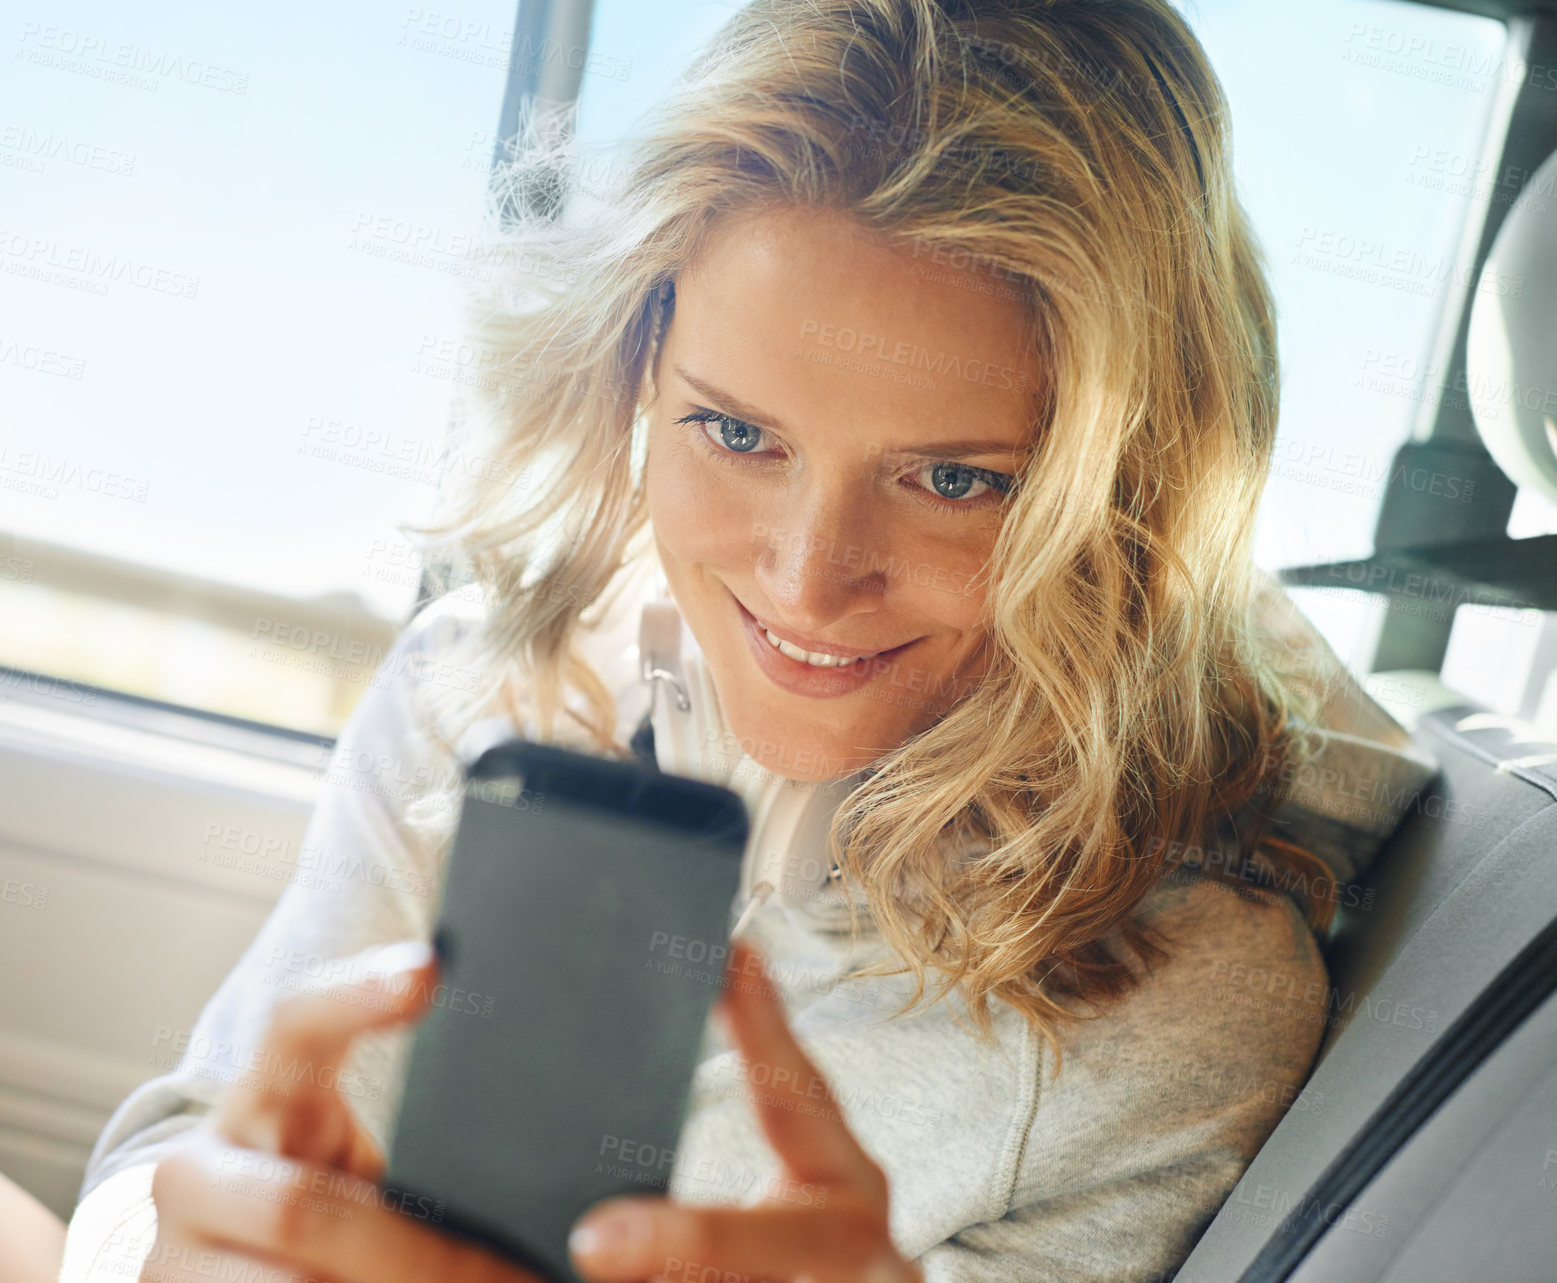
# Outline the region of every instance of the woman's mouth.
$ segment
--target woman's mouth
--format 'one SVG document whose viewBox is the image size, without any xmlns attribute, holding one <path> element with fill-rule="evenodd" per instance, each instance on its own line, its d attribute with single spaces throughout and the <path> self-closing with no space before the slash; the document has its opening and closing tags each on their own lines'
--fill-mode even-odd
<svg viewBox="0 0 1557 1283">
<path fill-rule="evenodd" d="M 821 668 L 843 667 L 872 657 L 883 652 L 873 652 L 848 656 L 806 650 L 790 642 L 780 638 L 769 629 L 763 627 L 763 632 L 766 638 L 773 647 L 790 658 Z"/>
<path fill-rule="evenodd" d="M 809 647 L 781 636 L 755 617 L 731 594 L 757 667 L 774 683 L 790 693 L 817 698 L 830 698 L 851 694 L 893 669 L 897 657 L 920 639 L 882 650 L 859 651 L 810 640 Z"/>
</svg>

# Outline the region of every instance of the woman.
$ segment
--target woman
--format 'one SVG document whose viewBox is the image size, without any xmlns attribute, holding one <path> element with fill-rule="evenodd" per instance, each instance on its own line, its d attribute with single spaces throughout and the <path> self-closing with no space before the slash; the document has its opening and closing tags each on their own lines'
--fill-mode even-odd
<svg viewBox="0 0 1557 1283">
<path fill-rule="evenodd" d="M 589 1278 L 1146 1279 L 1173 1271 L 1303 1083 L 1324 1027 L 1329 992 L 1315 940 L 1342 882 L 1368 859 L 1427 770 L 1249 558 L 1252 526 L 1274 439 L 1277 393 L 1273 308 L 1231 178 L 1223 99 L 1199 44 L 1165 0 L 1032 3 L 992 0 L 758 0 L 733 18 L 656 119 L 613 199 L 587 224 L 520 223 L 476 331 L 504 374 L 478 394 L 461 448 L 487 460 L 437 534 L 467 559 L 479 589 L 430 606 L 403 636 L 336 747 L 306 845 L 343 874 L 297 879 L 195 1029 L 179 1068 L 126 1101 L 98 1144 L 70 1236 L 65 1278 L 146 1261 L 142 1278 L 210 1277 L 258 1260 L 278 1279 L 521 1278 L 518 1272 L 373 1200 L 407 1034 L 437 972 L 419 941 L 428 938 L 460 759 L 503 731 L 628 754 L 739 788 L 755 819 L 738 904 L 778 986 L 735 985 L 707 1038 L 667 1201 L 634 1199 L 586 1218 L 573 1246 Z M 1348 776 L 1397 803 L 1346 816 L 1315 782 Z M 510 210 L 545 204 L 553 156 L 522 156 Z M 764 1081 L 829 1083 L 833 1107 L 810 1111 Z"/>
</svg>

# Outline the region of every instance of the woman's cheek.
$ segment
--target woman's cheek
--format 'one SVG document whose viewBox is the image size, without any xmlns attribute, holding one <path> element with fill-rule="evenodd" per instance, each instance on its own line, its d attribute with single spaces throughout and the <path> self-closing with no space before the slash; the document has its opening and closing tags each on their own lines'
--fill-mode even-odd
<svg viewBox="0 0 1557 1283">
<path fill-rule="evenodd" d="M 949 626 L 966 632 L 977 629 L 983 622 L 987 604 L 987 580 L 984 573 L 993 550 L 997 531 L 971 533 L 962 540 L 915 540 L 911 531 L 904 531 L 895 546 L 905 550 L 899 570 L 899 583 L 914 599 L 919 611 Z"/>
<path fill-rule="evenodd" d="M 739 484 L 736 478 L 718 475 L 734 471 L 696 454 L 694 446 L 652 441 L 645 474 L 650 519 L 658 540 L 680 560 L 697 563 L 727 563 L 740 559 L 760 529 L 761 516 L 754 504 L 751 488 Z"/>
</svg>

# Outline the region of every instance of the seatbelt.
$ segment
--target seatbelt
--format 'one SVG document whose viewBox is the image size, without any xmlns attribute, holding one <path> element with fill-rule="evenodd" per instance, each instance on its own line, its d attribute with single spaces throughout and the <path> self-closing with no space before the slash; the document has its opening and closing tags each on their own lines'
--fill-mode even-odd
<svg viewBox="0 0 1557 1283">
<path fill-rule="evenodd" d="M 1319 1178 L 1301 1205 L 1291 1210 L 1237 1283 L 1285 1283 L 1336 1217 L 1332 1213 L 1347 1208 L 1396 1153 L 1488 1056 L 1557 990 L 1557 920 L 1536 935 L 1408 1071 L 1376 1111 Z"/>
</svg>

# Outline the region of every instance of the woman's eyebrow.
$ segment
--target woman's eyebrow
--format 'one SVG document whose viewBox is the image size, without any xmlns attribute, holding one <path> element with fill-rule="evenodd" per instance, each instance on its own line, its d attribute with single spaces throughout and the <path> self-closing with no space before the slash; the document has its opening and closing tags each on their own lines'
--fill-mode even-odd
<svg viewBox="0 0 1557 1283">
<path fill-rule="evenodd" d="M 707 381 L 695 376 L 679 364 L 674 367 L 676 374 L 705 397 L 730 413 L 755 427 L 785 430 L 778 420 Z"/>
<path fill-rule="evenodd" d="M 940 442 L 915 443 L 887 449 L 887 453 L 919 454 L 947 460 L 994 455 L 1020 455 L 1021 445 L 1008 440 L 990 439 L 965 439 Z"/>
<path fill-rule="evenodd" d="M 915 454 L 950 460 L 993 455 L 1020 455 L 1021 443 L 1003 439 L 963 439 L 879 447 L 883 454 Z M 755 427 L 785 431 L 780 421 L 709 382 L 694 375 L 678 364 L 674 368 L 677 375 L 716 406 Z"/>
</svg>

